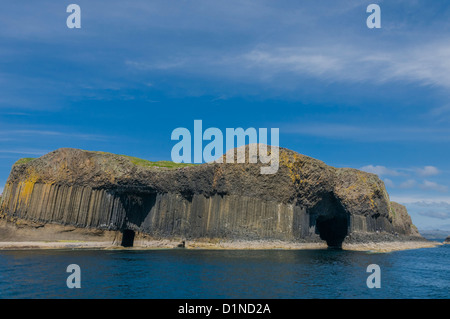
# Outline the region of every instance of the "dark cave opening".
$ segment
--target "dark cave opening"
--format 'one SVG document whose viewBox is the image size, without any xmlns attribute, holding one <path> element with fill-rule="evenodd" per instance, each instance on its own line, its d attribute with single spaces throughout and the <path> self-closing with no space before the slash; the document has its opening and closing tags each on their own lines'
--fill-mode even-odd
<svg viewBox="0 0 450 319">
<path fill-rule="evenodd" d="M 329 248 L 342 248 L 342 244 L 344 240 L 348 233 L 348 221 L 346 216 L 337 216 L 330 218 L 331 217 L 319 216 L 316 221 L 316 229 L 319 234 L 321 239 L 326 241 Z"/>
<path fill-rule="evenodd" d="M 122 227 L 124 229 L 128 228 L 131 223 L 139 228 L 154 206 L 156 202 L 156 193 L 148 193 L 138 192 L 134 193 L 128 192 L 130 193 L 124 193 L 120 195 L 121 203 L 124 208 L 126 212 L 126 218 L 123 222 Z"/>
<path fill-rule="evenodd" d="M 126 247 L 133 247 L 135 235 L 135 233 L 133 230 L 125 229 L 123 232 L 123 234 L 121 246 Z"/>
</svg>

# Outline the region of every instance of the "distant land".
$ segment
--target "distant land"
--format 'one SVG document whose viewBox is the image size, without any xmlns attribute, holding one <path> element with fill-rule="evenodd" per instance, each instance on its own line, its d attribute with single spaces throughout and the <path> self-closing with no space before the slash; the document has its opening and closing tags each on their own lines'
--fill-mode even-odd
<svg viewBox="0 0 450 319">
<path fill-rule="evenodd" d="M 436 229 L 434 230 L 420 230 L 420 234 L 425 238 L 431 240 L 437 240 L 441 241 L 445 239 L 446 237 L 450 235 L 450 232 L 445 230 Z"/>
<path fill-rule="evenodd" d="M 391 201 L 384 185 L 377 175 L 350 168 L 334 168 L 320 161 L 284 148 L 271 148 L 279 153 L 279 169 L 276 174 L 266 175 L 260 174 L 261 163 L 249 163 L 247 146 L 245 163 L 225 163 L 212 163 L 195 165 L 148 161 L 122 155 L 65 148 L 54 151 L 39 158 L 18 160 L 13 166 L 0 202 L 0 241 L 7 247 L 50 247 L 49 243 L 71 247 L 169 247 L 175 245 L 188 248 L 308 248 L 327 247 L 355 249 L 375 249 L 388 242 L 391 251 L 399 242 L 399 249 L 408 248 L 429 247 L 434 245 L 419 234 L 404 206 Z"/>
</svg>

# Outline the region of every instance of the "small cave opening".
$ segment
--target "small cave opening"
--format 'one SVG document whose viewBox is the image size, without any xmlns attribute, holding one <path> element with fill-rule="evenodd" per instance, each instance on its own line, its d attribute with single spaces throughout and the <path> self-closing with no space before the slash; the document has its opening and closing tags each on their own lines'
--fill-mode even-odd
<svg viewBox="0 0 450 319">
<path fill-rule="evenodd" d="M 123 229 L 123 233 L 121 246 L 126 247 L 133 247 L 135 235 L 135 231 L 129 229 L 125 229 L 124 231 Z"/>
<path fill-rule="evenodd" d="M 344 240 L 348 233 L 348 221 L 346 216 L 339 216 L 331 217 L 319 216 L 316 221 L 316 229 L 319 234 L 321 239 L 326 241 L 329 248 L 342 248 L 342 244 Z"/>
</svg>

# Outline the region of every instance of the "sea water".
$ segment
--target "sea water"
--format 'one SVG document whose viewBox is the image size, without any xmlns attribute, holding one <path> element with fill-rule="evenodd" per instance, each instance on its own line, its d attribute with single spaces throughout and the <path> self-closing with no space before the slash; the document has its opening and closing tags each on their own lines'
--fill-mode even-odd
<svg viewBox="0 0 450 319">
<path fill-rule="evenodd" d="M 387 253 L 375 253 L 335 250 L 191 250 L 184 249 L 152 250 L 18 250 L 0 252 L 0 298 L 193 298 L 284 298 L 450 298 L 450 244 L 436 247 L 401 251 Z M 369 289 L 366 282 L 369 275 L 366 268 L 372 264 L 379 264 L 381 287 Z M 67 278 L 72 274 L 67 272 L 67 267 L 72 264 L 79 265 L 81 288 L 68 289 Z"/>
</svg>

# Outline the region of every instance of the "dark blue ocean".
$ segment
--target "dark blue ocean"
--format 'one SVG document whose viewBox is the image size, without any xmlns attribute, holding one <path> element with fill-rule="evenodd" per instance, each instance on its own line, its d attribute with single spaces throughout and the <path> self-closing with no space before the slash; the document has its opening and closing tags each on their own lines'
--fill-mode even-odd
<svg viewBox="0 0 450 319">
<path fill-rule="evenodd" d="M 450 244 L 438 247 L 385 253 L 374 253 L 332 250 L 266 250 L 262 251 L 196 250 L 148 250 L 144 251 L 128 250 L 22 250 L 0 252 L 0 298 L 193 298 L 373 298 L 450 298 Z M 381 288 L 369 289 L 365 283 L 369 274 L 365 271 L 369 264 L 378 264 L 381 270 Z M 66 271 L 69 264 L 79 264 L 81 272 L 81 288 L 69 289 L 65 282 L 69 275 Z"/>
</svg>

